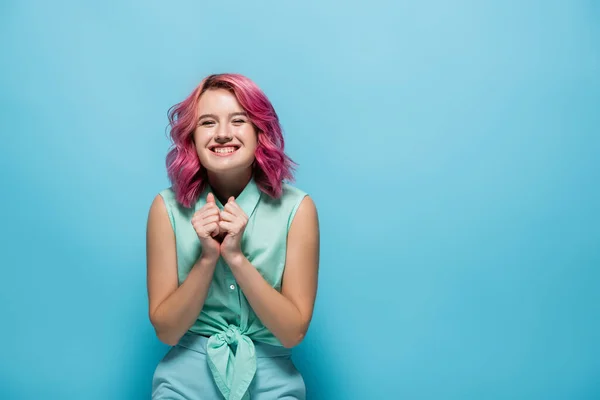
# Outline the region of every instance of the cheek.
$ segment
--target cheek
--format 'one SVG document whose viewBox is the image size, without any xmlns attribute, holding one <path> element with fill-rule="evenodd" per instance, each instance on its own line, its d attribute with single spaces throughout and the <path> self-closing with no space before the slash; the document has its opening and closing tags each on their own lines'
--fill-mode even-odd
<svg viewBox="0 0 600 400">
<path fill-rule="evenodd" d="M 203 133 L 195 132 L 193 136 L 193 141 L 196 152 L 197 153 L 201 160 L 206 157 L 206 152 L 209 151 L 206 147 L 210 138 L 210 136 L 205 133 Z"/>
<path fill-rule="evenodd" d="M 252 127 L 247 128 L 249 129 L 245 129 L 243 133 L 244 143 L 247 148 L 254 149 L 256 148 L 258 144 L 258 140 L 257 135 L 255 131 Z"/>
<path fill-rule="evenodd" d="M 210 138 L 210 131 L 207 129 L 203 129 L 197 128 L 193 133 L 193 138 L 195 143 L 199 145 L 204 145 Z"/>
</svg>

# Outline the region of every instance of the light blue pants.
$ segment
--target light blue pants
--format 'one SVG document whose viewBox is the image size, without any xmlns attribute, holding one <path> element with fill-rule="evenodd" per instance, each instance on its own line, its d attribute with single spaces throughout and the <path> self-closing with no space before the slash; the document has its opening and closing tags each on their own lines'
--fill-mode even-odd
<svg viewBox="0 0 600 400">
<path fill-rule="evenodd" d="M 182 338 L 178 344 L 170 349 L 158 365 L 153 376 L 152 387 L 152 400 L 174 399 L 181 400 L 224 400 L 215 383 L 207 362 L 206 345 L 209 338 L 187 332 Z M 257 367 L 255 376 L 249 388 L 250 400 L 273 400 L 277 399 L 296 400 L 306 400 L 304 379 L 291 361 L 291 349 L 255 342 L 255 349 L 257 357 Z"/>
</svg>

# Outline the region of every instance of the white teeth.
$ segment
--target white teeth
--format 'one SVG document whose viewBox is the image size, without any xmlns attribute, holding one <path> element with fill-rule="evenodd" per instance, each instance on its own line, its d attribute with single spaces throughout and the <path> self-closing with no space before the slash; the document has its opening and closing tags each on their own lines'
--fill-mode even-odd
<svg viewBox="0 0 600 400">
<path fill-rule="evenodd" d="M 237 149 L 234 147 L 226 147 L 222 148 L 213 148 L 214 152 L 219 153 L 231 153 L 235 151 Z"/>
</svg>

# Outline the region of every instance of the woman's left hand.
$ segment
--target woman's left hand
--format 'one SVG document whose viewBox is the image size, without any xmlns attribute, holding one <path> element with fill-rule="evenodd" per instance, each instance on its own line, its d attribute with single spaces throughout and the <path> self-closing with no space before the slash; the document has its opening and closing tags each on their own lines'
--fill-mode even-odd
<svg viewBox="0 0 600 400">
<path fill-rule="evenodd" d="M 243 255 L 241 248 L 241 241 L 246 225 L 248 221 L 248 217 L 241 208 L 235 201 L 234 197 L 230 197 L 227 203 L 221 212 L 219 224 L 220 229 L 227 233 L 221 245 L 221 255 L 226 262 L 235 258 Z"/>
</svg>

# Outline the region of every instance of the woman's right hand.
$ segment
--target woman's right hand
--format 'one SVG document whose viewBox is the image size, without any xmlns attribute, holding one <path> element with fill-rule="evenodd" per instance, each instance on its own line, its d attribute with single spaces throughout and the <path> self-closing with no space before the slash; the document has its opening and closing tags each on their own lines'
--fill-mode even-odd
<svg viewBox="0 0 600 400">
<path fill-rule="evenodd" d="M 194 214 L 191 221 L 201 243 L 202 249 L 202 256 L 217 260 L 220 255 L 220 243 L 215 239 L 220 233 L 220 229 L 218 224 L 220 216 L 220 211 L 216 204 L 213 193 L 208 193 L 206 204 L 196 212 Z"/>
</svg>

